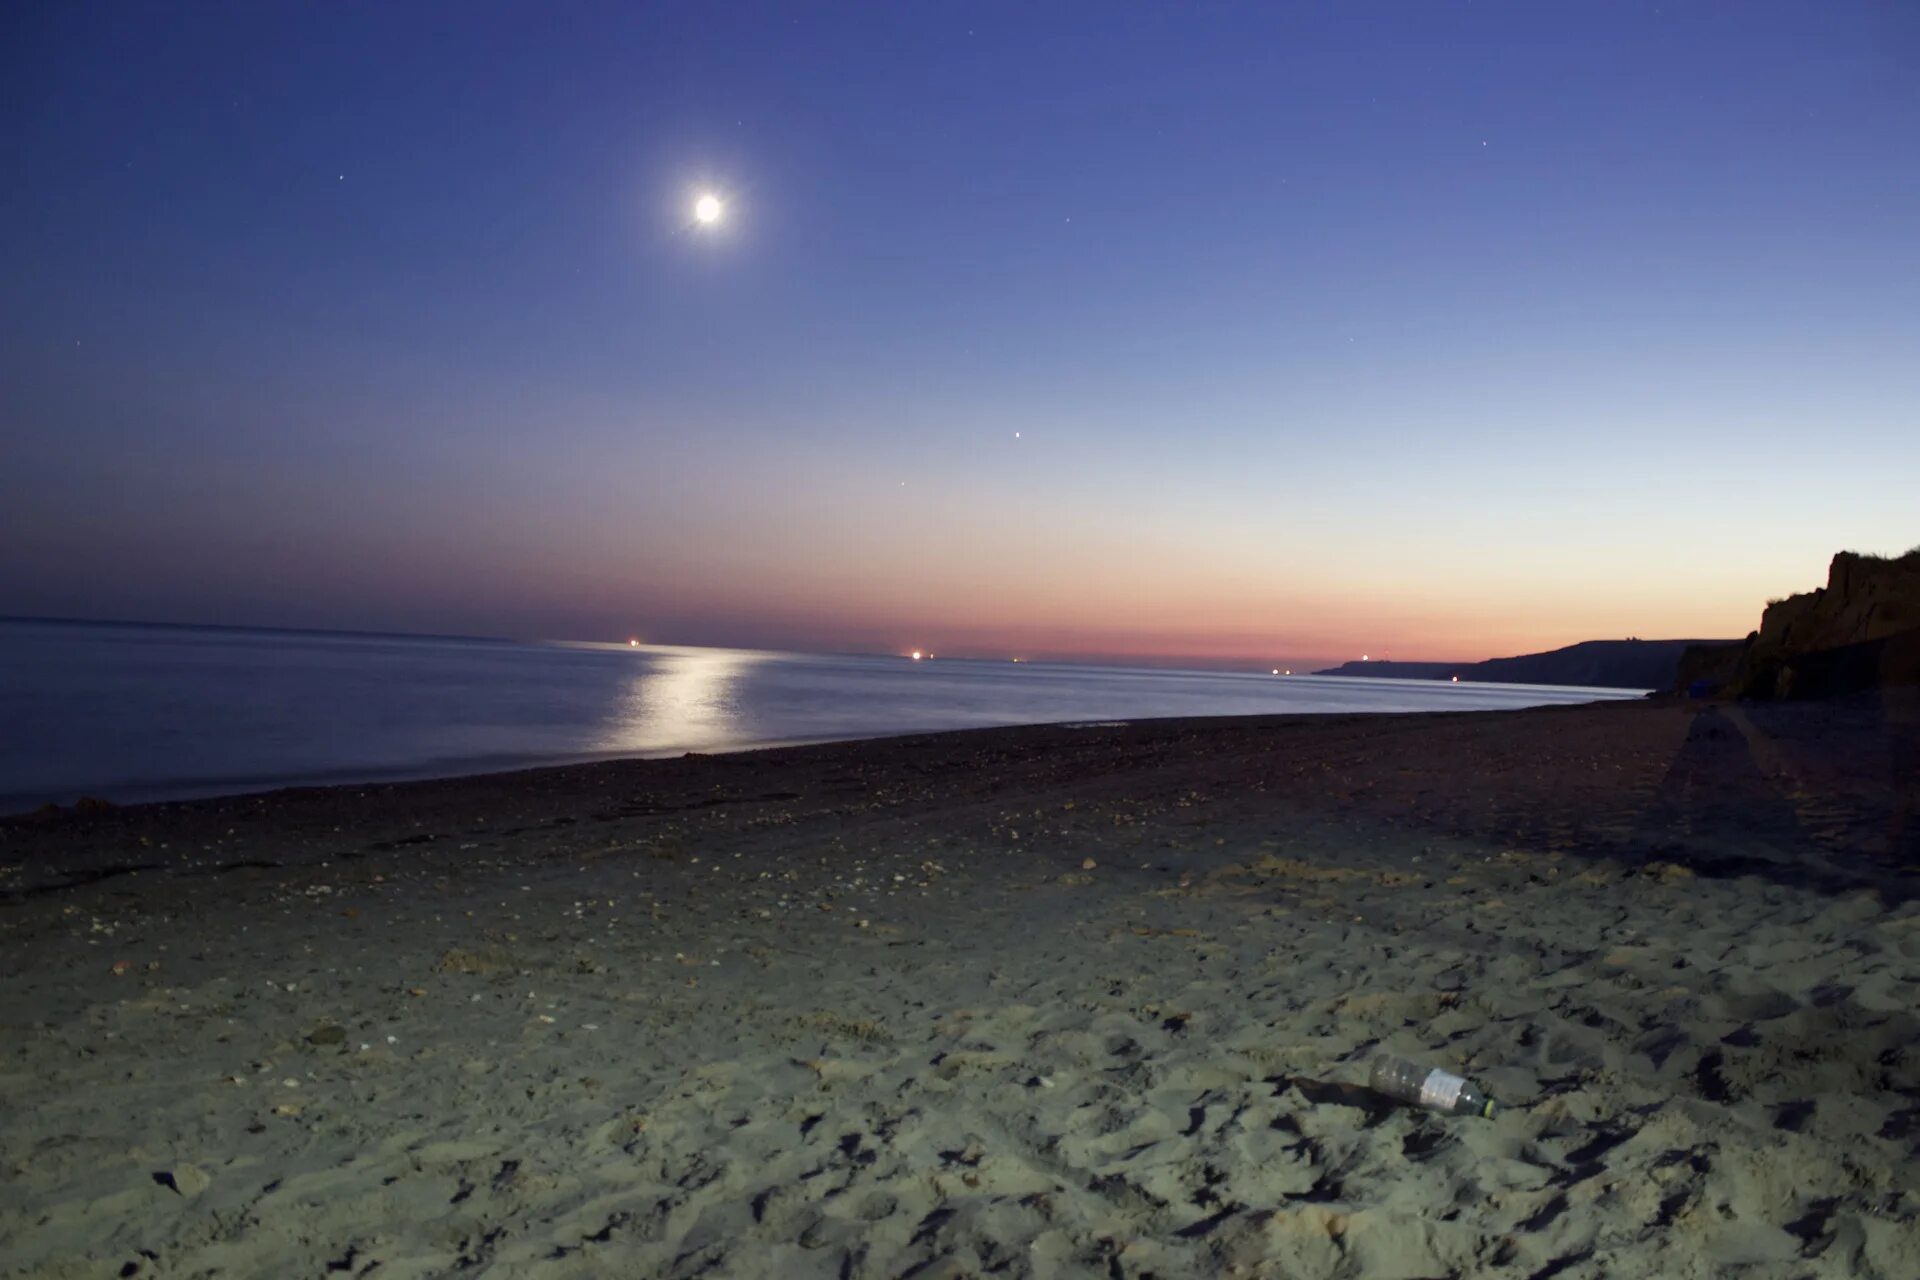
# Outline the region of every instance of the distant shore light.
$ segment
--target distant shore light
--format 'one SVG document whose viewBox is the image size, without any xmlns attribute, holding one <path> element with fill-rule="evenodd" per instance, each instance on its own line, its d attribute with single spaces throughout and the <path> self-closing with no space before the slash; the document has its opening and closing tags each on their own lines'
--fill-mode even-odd
<svg viewBox="0 0 1920 1280">
<path fill-rule="evenodd" d="M 920 661 L 923 657 L 922 651 L 915 650 L 910 653 L 910 658 L 915 661 Z"/>
<path fill-rule="evenodd" d="M 639 643 L 638 638 L 630 638 L 628 642 L 630 647 L 638 647 Z"/>
</svg>

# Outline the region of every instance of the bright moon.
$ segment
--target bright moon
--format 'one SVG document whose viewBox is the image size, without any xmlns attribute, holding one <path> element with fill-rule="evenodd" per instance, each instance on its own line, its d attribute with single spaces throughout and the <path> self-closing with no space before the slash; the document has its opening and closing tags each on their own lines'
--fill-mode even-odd
<svg viewBox="0 0 1920 1280">
<path fill-rule="evenodd" d="M 703 224 L 712 224 L 720 220 L 724 207 L 718 197 L 712 194 L 704 194 L 697 199 L 694 208 L 694 215 L 697 221 Z"/>
</svg>

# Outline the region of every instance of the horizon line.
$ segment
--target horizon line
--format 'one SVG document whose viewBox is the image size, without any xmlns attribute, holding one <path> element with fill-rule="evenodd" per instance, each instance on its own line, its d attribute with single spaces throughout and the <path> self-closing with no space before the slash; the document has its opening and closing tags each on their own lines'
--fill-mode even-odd
<svg viewBox="0 0 1920 1280">
<path fill-rule="evenodd" d="M 425 631 L 386 630 L 350 627 L 295 626 L 254 623 L 187 622 L 129 618 L 94 618 L 0 613 L 0 623 L 42 623 L 110 627 L 148 627 L 187 630 L 273 632 L 298 635 L 458 641 L 476 643 L 539 645 L 589 645 L 694 648 L 769 652 L 828 657 L 896 658 L 911 660 L 914 654 L 925 653 L 927 661 L 938 660 L 936 650 L 813 650 L 766 646 L 716 645 L 651 640 L 524 636 Z M 1255 673 L 1274 673 L 1286 668 L 1287 659 L 1241 657 L 1208 659 L 1194 655 L 1134 655 L 1090 654 L 1029 657 L 1011 652 L 989 655 L 963 652 L 949 656 L 946 661 L 1102 666 L 1120 668 L 1131 666 L 1170 667 L 1184 662 L 1205 664 L 1183 668 L 1198 671 L 1231 671 L 1246 668 Z M 1388 656 L 1339 659 L 1319 658 L 1292 660 L 1294 669 L 1327 664 L 1327 670 L 1362 664 L 1382 665 L 1394 663 L 1468 667 L 1484 662 L 1535 655 L 1524 653 L 1462 659 L 1394 658 Z M 1740 638 L 1657 637 L 1593 637 L 1534 652 L 1549 653 L 1583 644 L 1617 642 L 1710 644 L 1735 642 Z M 1317 674 L 1304 669 L 1299 675 Z"/>
</svg>

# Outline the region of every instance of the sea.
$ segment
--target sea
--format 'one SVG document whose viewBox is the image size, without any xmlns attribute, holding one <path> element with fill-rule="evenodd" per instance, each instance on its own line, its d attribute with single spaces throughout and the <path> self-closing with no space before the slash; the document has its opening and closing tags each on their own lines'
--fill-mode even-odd
<svg viewBox="0 0 1920 1280">
<path fill-rule="evenodd" d="M 1161 717 L 1505 709 L 1636 696 L 1634 691 L 995 661 L 811 654 L 732 649 L 0 619 L 0 815 L 88 797 L 124 803 L 250 792 L 290 786 L 449 776 L 603 758 L 664 756 L 991 726 L 1128 721 Z"/>
</svg>

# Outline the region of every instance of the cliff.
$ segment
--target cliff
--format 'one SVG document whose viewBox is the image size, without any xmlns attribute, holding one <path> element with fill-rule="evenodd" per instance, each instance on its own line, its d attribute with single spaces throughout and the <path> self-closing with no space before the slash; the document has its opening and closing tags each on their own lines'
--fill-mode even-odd
<svg viewBox="0 0 1920 1280">
<path fill-rule="evenodd" d="M 1691 646 L 1709 642 L 1683 639 L 1653 640 L 1588 641 L 1545 653 L 1489 660 L 1475 665 L 1473 676 L 1462 675 L 1463 679 L 1516 683 L 1542 683 L 1639 689 L 1663 689 L 1672 681 L 1682 653 Z"/>
<path fill-rule="evenodd" d="M 1708 692 L 1724 688 L 1736 677 L 1752 636 L 1747 641 L 1717 642 L 1690 645 L 1682 652 L 1673 689 L 1681 693 L 1703 685 Z"/>
<path fill-rule="evenodd" d="M 1771 603 L 1765 609 L 1755 643 L 1755 650 L 1797 653 L 1833 648 L 1879 639 L 1920 626 L 1920 547 L 1894 560 L 1842 551 L 1833 558 L 1826 587 Z"/>
<path fill-rule="evenodd" d="M 1552 651 L 1469 663 L 1353 662 L 1315 674 L 1385 678 L 1448 679 L 1456 676 L 1462 681 L 1637 689 L 1663 689 L 1672 685 L 1683 653 L 1693 647 L 1716 645 L 1726 642 L 1628 639 L 1583 642 Z"/>
<path fill-rule="evenodd" d="M 1759 627 L 1742 646 L 1726 685 L 1729 691 L 1748 697 L 1797 697 L 1826 695 L 1915 680 L 1915 654 L 1920 651 L 1920 547 L 1894 559 L 1842 551 L 1831 560 L 1827 586 L 1767 604 Z"/>
</svg>

